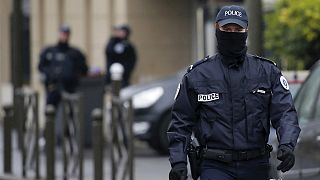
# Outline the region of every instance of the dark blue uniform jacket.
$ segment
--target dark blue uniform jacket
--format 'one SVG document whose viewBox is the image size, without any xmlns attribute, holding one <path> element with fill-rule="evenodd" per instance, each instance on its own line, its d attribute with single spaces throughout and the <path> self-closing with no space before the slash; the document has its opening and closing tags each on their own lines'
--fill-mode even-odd
<svg viewBox="0 0 320 180">
<path fill-rule="evenodd" d="M 45 85 L 47 89 L 51 85 L 57 85 L 64 90 L 71 93 L 75 92 L 76 87 L 77 87 L 80 75 L 84 75 L 88 72 L 88 67 L 86 63 L 85 56 L 81 52 L 81 51 L 75 48 L 62 44 L 58 43 L 57 45 L 48 47 L 43 50 L 40 55 L 40 61 L 38 67 L 39 71 L 45 75 Z"/>
<path fill-rule="evenodd" d="M 186 162 L 186 153 L 192 131 L 194 131 L 201 144 L 210 148 L 230 150 L 248 150 L 261 148 L 265 147 L 268 140 L 270 128 L 270 122 L 277 132 L 279 143 L 295 147 L 300 131 L 297 118 L 297 114 L 293 102 L 292 97 L 285 80 L 277 66 L 270 61 L 259 57 L 247 54 L 244 61 L 240 64 L 236 64 L 229 66 L 223 65 L 221 55 L 218 54 L 214 56 L 201 61 L 190 67 L 188 73 L 184 76 L 172 110 L 172 121 L 167 132 L 169 140 L 170 162 L 172 164 L 180 162 Z"/>
<path fill-rule="evenodd" d="M 113 63 L 120 63 L 124 68 L 124 72 L 122 82 L 122 86 L 124 87 L 130 85 L 130 78 L 135 66 L 137 59 L 137 57 L 135 49 L 133 45 L 127 40 L 123 40 L 115 38 L 111 38 L 105 50 L 107 68 L 106 81 L 107 84 L 111 83 L 111 79 L 110 68 Z"/>
</svg>

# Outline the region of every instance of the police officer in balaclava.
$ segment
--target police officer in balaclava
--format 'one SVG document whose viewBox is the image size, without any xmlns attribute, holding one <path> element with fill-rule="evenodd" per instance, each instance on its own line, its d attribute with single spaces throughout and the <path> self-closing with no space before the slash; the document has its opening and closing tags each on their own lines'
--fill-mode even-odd
<svg viewBox="0 0 320 180">
<path fill-rule="evenodd" d="M 71 28 L 67 25 L 62 25 L 59 30 L 59 34 L 58 41 L 55 45 L 49 46 L 43 49 L 40 55 L 40 60 L 38 68 L 43 77 L 44 82 L 47 96 L 47 104 L 51 104 L 57 107 L 60 102 L 61 98 L 61 92 L 64 91 L 70 93 L 75 93 L 77 89 L 80 77 L 86 75 L 88 68 L 84 54 L 78 49 L 70 45 L 69 42 L 71 34 Z"/>
<path fill-rule="evenodd" d="M 294 151 L 300 131 L 297 115 L 287 81 L 273 62 L 267 59 L 247 53 L 246 41 L 248 33 L 248 20 L 246 12 L 241 6 L 223 6 L 217 15 L 215 24 L 218 53 L 197 62 L 190 67 L 179 85 L 172 110 L 172 121 L 167 132 L 169 141 L 170 161 L 172 168 L 169 174 L 169 180 L 187 180 L 187 155 L 190 150 L 191 136 L 192 132 L 200 144 L 196 163 L 191 163 L 193 168 L 192 175 L 195 180 L 199 176 L 204 180 L 265 180 L 270 179 L 269 174 L 270 166 L 269 159 L 272 146 L 267 144 L 270 131 L 270 124 L 276 129 L 279 143 L 277 150 L 277 158 L 281 161 L 276 169 L 286 172 L 294 166 L 295 160 Z"/>
<path fill-rule="evenodd" d="M 127 25 L 117 25 L 119 26 L 114 26 L 111 38 L 110 39 L 105 50 L 107 71 L 106 78 L 106 82 L 108 85 L 111 81 L 111 79 L 110 68 L 113 63 L 120 63 L 124 68 L 124 72 L 122 80 L 122 87 L 126 87 L 126 86 L 130 85 L 130 81 L 131 75 L 133 71 L 137 60 L 135 48 L 129 40 L 129 38 L 131 34 L 131 30 L 129 26 Z"/>
</svg>

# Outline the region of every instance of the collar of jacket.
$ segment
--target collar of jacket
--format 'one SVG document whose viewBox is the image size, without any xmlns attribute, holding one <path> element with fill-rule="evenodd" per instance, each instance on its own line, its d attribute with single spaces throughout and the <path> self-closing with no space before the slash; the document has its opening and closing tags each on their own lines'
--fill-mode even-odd
<svg viewBox="0 0 320 180">
<path fill-rule="evenodd" d="M 245 61 L 246 57 L 247 54 L 246 54 L 242 56 L 237 58 L 227 57 L 226 57 L 219 53 L 219 56 L 222 62 L 226 67 L 231 68 L 236 68 L 238 67 Z M 230 59 L 231 58 L 233 59 Z"/>
</svg>

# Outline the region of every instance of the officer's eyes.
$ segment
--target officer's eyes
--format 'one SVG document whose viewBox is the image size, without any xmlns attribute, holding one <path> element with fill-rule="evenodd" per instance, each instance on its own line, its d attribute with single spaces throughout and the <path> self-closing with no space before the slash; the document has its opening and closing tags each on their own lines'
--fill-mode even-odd
<svg viewBox="0 0 320 180">
<path fill-rule="evenodd" d="M 219 28 L 223 31 L 228 32 L 245 32 L 245 29 L 243 28 L 238 28 L 234 29 L 230 28 Z"/>
<path fill-rule="evenodd" d="M 245 32 L 245 29 L 243 28 L 239 28 L 238 30 L 237 28 L 235 32 Z"/>
<path fill-rule="evenodd" d="M 230 32 L 233 30 L 229 28 L 222 28 L 221 30 L 223 31 Z"/>
</svg>

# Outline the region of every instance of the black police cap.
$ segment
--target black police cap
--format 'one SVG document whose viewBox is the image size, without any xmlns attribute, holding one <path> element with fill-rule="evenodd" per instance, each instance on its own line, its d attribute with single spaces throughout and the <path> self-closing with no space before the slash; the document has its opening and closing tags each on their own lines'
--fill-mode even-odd
<svg viewBox="0 0 320 180">
<path fill-rule="evenodd" d="M 239 6 L 233 5 L 229 6 L 225 6 L 221 8 L 216 17 L 216 22 L 221 26 L 232 23 L 237 24 L 242 27 L 245 28 L 249 27 L 248 26 L 248 18 L 245 9 Z"/>
</svg>

